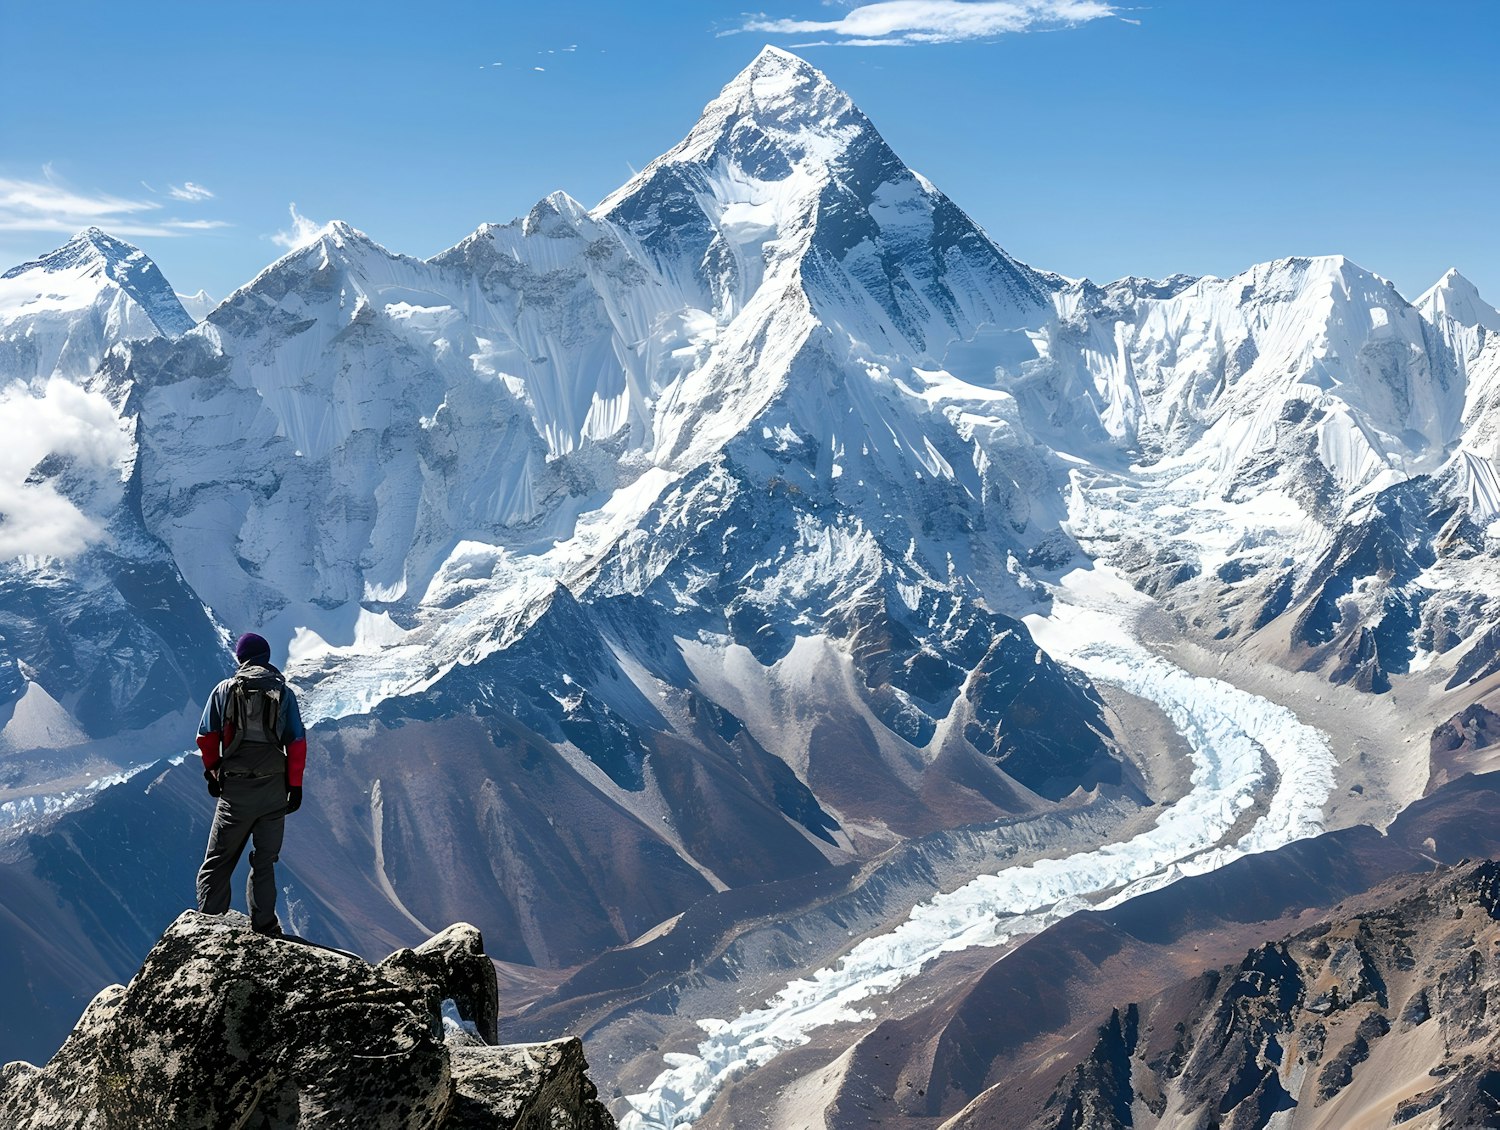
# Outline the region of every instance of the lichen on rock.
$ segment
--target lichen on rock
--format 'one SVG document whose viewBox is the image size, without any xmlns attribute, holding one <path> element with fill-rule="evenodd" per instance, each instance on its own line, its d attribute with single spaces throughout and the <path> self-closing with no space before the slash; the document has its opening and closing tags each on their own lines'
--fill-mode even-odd
<svg viewBox="0 0 1500 1130">
<path fill-rule="evenodd" d="M 437 1130 L 453 1127 L 605 1129 L 614 1125 L 587 1076 L 582 1046 L 576 1038 L 512 1048 L 494 1047 L 498 994 L 493 970 L 476 927 L 456 923 L 416 949 L 399 951 L 378 965 L 306 942 L 259 937 L 242 915 L 210 916 L 188 911 L 170 926 L 128 986 L 110 986 L 95 998 L 57 1054 L 43 1069 L 19 1062 L 0 1067 L 0 1124 L 15 1130 L 69 1130 L 73 1127 L 278 1130 L 282 1127 L 345 1127 Z M 444 1040 L 441 1005 L 449 999 L 485 1042 L 458 1046 Z"/>
</svg>

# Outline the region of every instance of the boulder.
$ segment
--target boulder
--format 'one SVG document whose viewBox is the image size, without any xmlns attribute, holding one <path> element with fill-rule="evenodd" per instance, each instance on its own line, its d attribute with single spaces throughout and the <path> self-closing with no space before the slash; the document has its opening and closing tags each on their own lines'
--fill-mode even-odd
<svg viewBox="0 0 1500 1130">
<path fill-rule="evenodd" d="M 17 1130 L 80 1128 L 190 1130 L 356 1127 L 366 1130 L 468 1127 L 603 1130 L 614 1125 L 589 1079 L 578 1039 L 496 1048 L 497 982 L 477 928 L 453 924 L 417 949 L 401 950 L 374 967 L 356 956 L 295 939 L 272 939 L 255 934 L 242 915 L 211 916 L 188 911 L 169 927 L 128 986 L 109 986 L 89 1005 L 68 1039 L 44 1068 L 14 1062 L 0 1069 L 0 1125 Z M 443 1034 L 445 1001 L 468 1023 Z"/>
</svg>

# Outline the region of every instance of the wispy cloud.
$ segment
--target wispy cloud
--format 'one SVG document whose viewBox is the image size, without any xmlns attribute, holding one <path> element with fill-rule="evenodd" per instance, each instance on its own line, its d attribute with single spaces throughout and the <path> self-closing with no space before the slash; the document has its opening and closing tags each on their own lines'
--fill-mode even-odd
<svg viewBox="0 0 1500 1130">
<path fill-rule="evenodd" d="M 0 448 L 0 560 L 23 556 L 66 557 L 79 552 L 104 535 L 100 521 L 86 514 L 47 481 L 28 481 L 35 466 L 49 455 L 71 456 L 76 469 L 88 469 L 104 478 L 117 477 L 118 464 L 128 453 L 128 439 L 112 406 L 102 394 L 87 391 L 68 381 L 53 377 L 38 395 L 19 381 L 0 392 L 0 430 L 8 439 Z"/>
<path fill-rule="evenodd" d="M 1005 34 L 1073 27 L 1098 19 L 1118 16 L 1118 6 L 1098 0 L 884 0 L 855 7 L 837 19 L 772 19 L 763 14 L 749 18 L 733 31 L 775 34 L 820 34 L 834 37 L 803 46 L 822 45 L 863 46 L 904 46 L 947 43 L 990 38 Z"/>
<path fill-rule="evenodd" d="M 203 186 L 187 180 L 181 185 L 170 185 L 167 193 L 173 199 L 190 202 L 198 202 L 215 198 L 215 193 Z"/>
<path fill-rule="evenodd" d="M 40 181 L 0 177 L 0 224 L 8 228 L 45 227 L 58 223 L 66 230 L 106 220 L 132 216 L 160 208 L 156 201 L 137 200 L 101 193 L 90 194 L 73 190 L 50 179 Z"/>
<path fill-rule="evenodd" d="M 160 215 L 163 207 L 161 201 L 74 188 L 62 181 L 49 166 L 44 166 L 42 179 L 21 178 L 0 176 L 0 231 L 71 234 L 87 226 L 100 226 L 121 237 L 171 237 L 228 225 L 226 221 L 201 219 L 186 221 Z M 207 191 L 189 181 L 183 188 Z"/>
<path fill-rule="evenodd" d="M 288 228 L 275 232 L 269 237 L 273 243 L 288 250 L 295 250 L 311 242 L 324 226 L 303 215 L 297 210 L 297 206 L 294 201 L 288 205 L 290 223 Z"/>
</svg>

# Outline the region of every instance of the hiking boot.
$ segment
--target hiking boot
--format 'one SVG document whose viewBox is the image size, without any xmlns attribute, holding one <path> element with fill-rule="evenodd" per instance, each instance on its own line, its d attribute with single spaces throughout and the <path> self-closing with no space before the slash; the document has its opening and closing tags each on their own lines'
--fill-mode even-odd
<svg viewBox="0 0 1500 1130">
<path fill-rule="evenodd" d="M 266 927 L 252 926 L 253 932 L 264 937 L 276 939 L 284 938 L 284 933 L 278 921 L 273 923 Z"/>
</svg>

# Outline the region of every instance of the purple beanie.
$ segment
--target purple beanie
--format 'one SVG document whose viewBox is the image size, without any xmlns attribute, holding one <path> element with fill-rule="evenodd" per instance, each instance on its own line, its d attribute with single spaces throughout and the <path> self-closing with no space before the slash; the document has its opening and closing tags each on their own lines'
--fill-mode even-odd
<svg viewBox="0 0 1500 1130">
<path fill-rule="evenodd" d="M 259 659 L 265 661 L 269 661 L 270 655 L 270 644 L 261 636 L 254 633 L 245 633 L 239 637 L 234 646 L 234 654 L 241 664 Z"/>
</svg>

